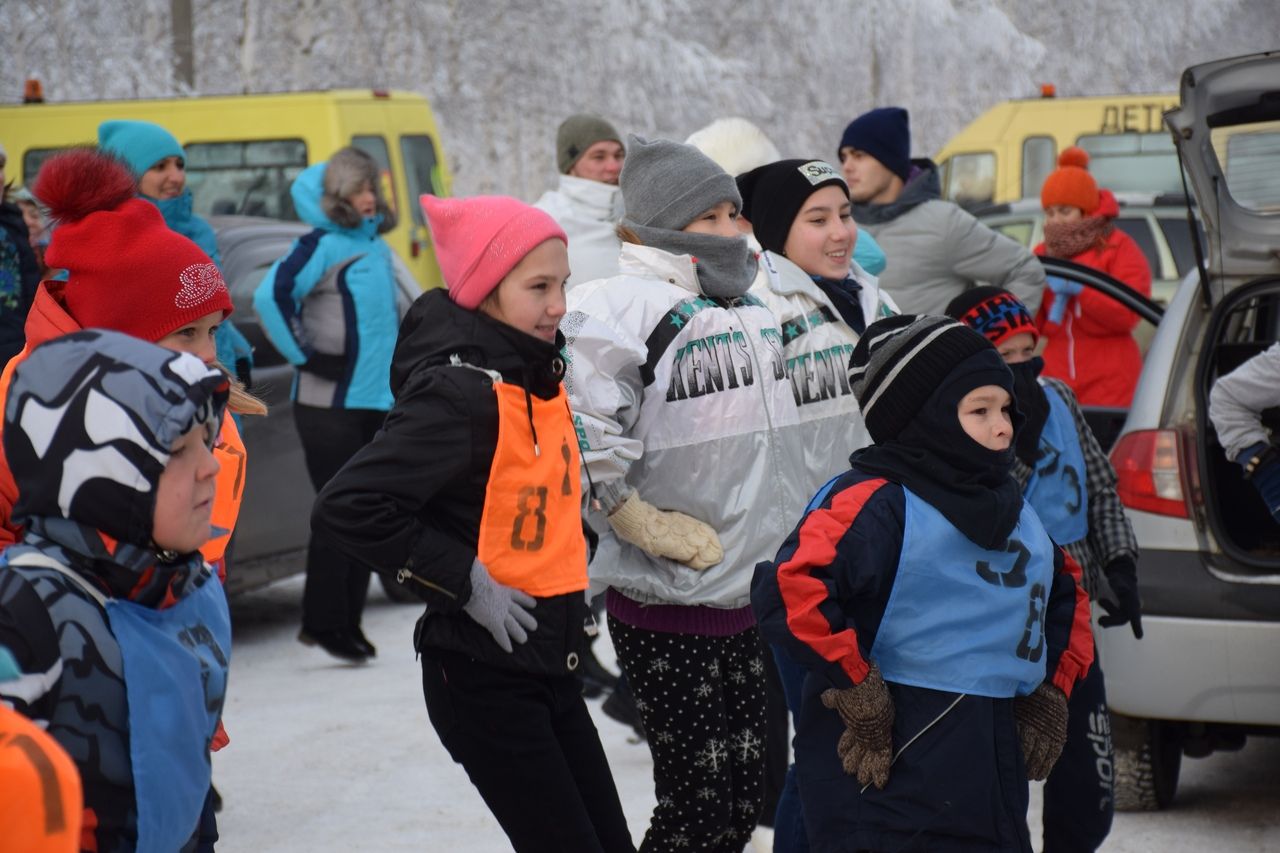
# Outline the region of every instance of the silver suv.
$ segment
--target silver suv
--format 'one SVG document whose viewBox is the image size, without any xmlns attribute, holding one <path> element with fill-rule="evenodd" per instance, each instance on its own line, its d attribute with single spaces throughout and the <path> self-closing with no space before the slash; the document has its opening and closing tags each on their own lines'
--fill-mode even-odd
<svg viewBox="0 0 1280 853">
<path fill-rule="evenodd" d="M 1280 530 L 1236 465 L 1228 461 L 1207 417 L 1208 395 L 1215 379 L 1280 338 L 1280 51 L 1196 65 L 1182 74 L 1180 106 L 1165 114 L 1198 204 L 1207 244 L 1198 269 L 1184 279 L 1170 301 L 1148 351 L 1132 406 L 1111 456 L 1141 549 L 1139 580 L 1144 610 L 1145 639 L 1137 641 L 1125 631 L 1098 631 L 1098 654 L 1105 673 L 1116 741 L 1117 808 L 1162 809 L 1173 801 L 1182 756 L 1202 757 L 1215 750 L 1240 748 L 1249 734 L 1280 734 Z M 1280 409 L 1264 418 L 1273 429 L 1280 428 Z"/>
</svg>

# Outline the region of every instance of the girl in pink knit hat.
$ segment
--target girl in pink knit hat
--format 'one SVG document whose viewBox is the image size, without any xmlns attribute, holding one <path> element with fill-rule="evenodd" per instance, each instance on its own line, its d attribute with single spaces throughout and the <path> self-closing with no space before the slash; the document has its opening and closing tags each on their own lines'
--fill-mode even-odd
<svg viewBox="0 0 1280 853">
<path fill-rule="evenodd" d="M 581 694 L 580 663 L 588 631 L 595 631 L 583 593 L 587 586 L 586 546 L 582 535 L 578 440 L 561 381 L 565 371 L 559 322 L 565 311 L 564 284 L 570 273 L 564 232 L 549 215 L 509 197 L 442 198 L 422 196 L 447 290 L 428 291 L 416 301 L 400 327 L 390 374 L 395 402 L 380 433 L 325 486 L 317 499 L 311 524 L 348 557 L 390 575 L 422 597 L 428 607 L 416 630 L 428 714 L 443 744 L 464 768 L 517 851 L 634 851 L 607 760 Z"/>
</svg>

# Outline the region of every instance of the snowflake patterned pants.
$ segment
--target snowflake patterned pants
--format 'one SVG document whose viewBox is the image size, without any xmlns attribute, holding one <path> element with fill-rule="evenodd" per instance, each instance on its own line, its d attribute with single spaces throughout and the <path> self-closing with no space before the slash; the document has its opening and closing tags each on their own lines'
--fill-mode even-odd
<svg viewBox="0 0 1280 853">
<path fill-rule="evenodd" d="M 649 853 L 689 850 L 740 853 L 754 830 L 762 805 L 766 718 L 764 650 L 756 627 L 731 636 L 721 637 L 656 632 L 629 626 L 609 616 L 609 629 L 620 663 L 632 687 L 646 731 L 653 760 L 657 804 L 640 850 Z"/>
</svg>

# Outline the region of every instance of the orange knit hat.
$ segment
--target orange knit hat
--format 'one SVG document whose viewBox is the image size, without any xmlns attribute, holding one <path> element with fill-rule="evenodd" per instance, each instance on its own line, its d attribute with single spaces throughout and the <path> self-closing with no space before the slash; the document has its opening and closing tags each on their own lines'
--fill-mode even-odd
<svg viewBox="0 0 1280 853">
<path fill-rule="evenodd" d="M 1064 149 L 1058 159 L 1059 168 L 1050 174 L 1043 184 L 1041 194 L 1042 208 L 1058 205 L 1078 207 L 1085 216 L 1093 214 L 1099 206 L 1099 192 L 1096 182 L 1087 170 L 1089 155 L 1083 150 L 1075 146 Z"/>
</svg>

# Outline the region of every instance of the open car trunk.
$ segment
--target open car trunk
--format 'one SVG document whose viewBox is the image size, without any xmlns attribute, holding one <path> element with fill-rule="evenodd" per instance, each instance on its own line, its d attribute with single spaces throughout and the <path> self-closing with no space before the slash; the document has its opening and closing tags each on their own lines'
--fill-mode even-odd
<svg viewBox="0 0 1280 853">
<path fill-rule="evenodd" d="M 1244 479 L 1241 466 L 1228 459 L 1208 417 L 1208 395 L 1215 381 L 1280 340 L 1280 277 L 1263 277 L 1231 291 L 1214 309 L 1206 334 L 1209 345 L 1203 348 L 1196 375 L 1197 431 L 1205 439 L 1199 442 L 1197 463 L 1207 520 L 1211 531 L 1235 566 L 1223 566 L 1225 570 L 1268 574 L 1280 572 L 1280 525 L 1273 519 L 1253 485 Z M 1280 436 L 1280 407 L 1263 411 L 1262 422 L 1276 436 Z"/>
</svg>

